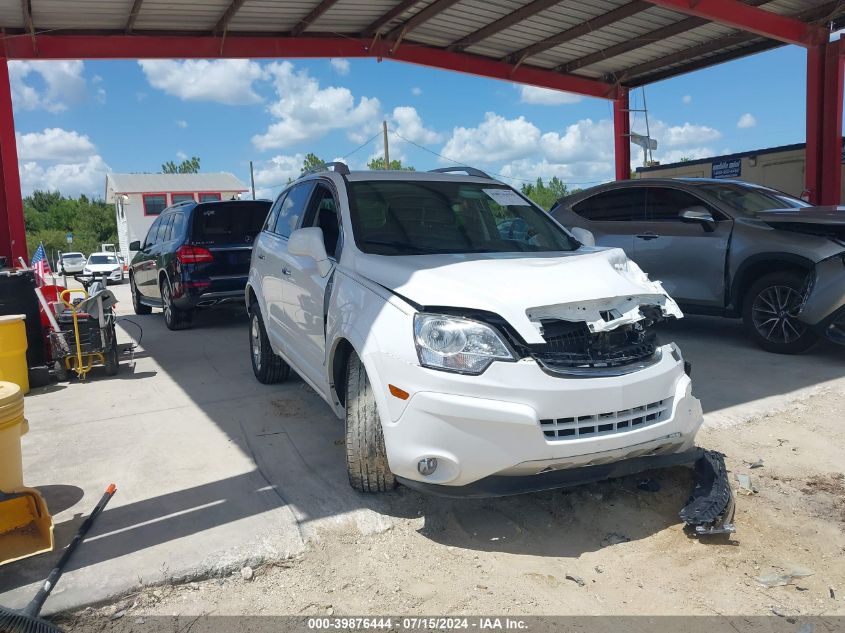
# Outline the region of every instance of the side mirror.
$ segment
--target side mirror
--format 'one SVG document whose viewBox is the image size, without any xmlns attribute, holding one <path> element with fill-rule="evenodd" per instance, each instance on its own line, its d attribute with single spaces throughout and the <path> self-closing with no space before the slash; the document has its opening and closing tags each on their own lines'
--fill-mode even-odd
<svg viewBox="0 0 845 633">
<path fill-rule="evenodd" d="M 141 250 L 141 245 L 140 241 L 136 240 L 137 241 L 132 241 L 129 245 L 129 250 L 132 251 L 136 251 L 136 252 Z"/>
<path fill-rule="evenodd" d="M 318 227 L 308 227 L 295 230 L 291 233 L 288 243 L 288 250 L 292 255 L 312 258 L 316 263 L 319 274 L 324 277 L 330 272 L 331 267 L 325 247 L 322 229 Z"/>
<path fill-rule="evenodd" d="M 716 223 L 712 213 L 702 206 L 694 206 L 682 210 L 679 214 L 680 219 L 684 222 L 699 223 L 706 229 L 704 230 L 712 231 Z"/>
<path fill-rule="evenodd" d="M 592 232 L 586 229 L 578 227 L 574 227 L 569 230 L 575 238 L 585 246 L 594 247 L 596 244 L 595 238 Z"/>
</svg>

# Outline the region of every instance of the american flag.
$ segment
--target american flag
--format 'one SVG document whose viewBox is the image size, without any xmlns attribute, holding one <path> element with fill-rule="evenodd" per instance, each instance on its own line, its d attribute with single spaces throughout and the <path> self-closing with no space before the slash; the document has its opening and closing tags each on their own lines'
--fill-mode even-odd
<svg viewBox="0 0 845 633">
<path fill-rule="evenodd" d="M 42 243 L 41 242 L 32 258 L 31 266 L 39 280 L 39 285 L 45 285 L 45 276 L 48 274 L 53 274 L 51 268 L 46 256 L 46 252 Z"/>
</svg>

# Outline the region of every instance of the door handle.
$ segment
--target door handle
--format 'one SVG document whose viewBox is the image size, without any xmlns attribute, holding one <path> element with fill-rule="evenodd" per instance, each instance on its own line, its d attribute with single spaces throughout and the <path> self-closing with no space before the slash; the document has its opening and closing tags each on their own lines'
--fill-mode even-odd
<svg viewBox="0 0 845 633">
<path fill-rule="evenodd" d="M 648 233 L 637 234 L 636 237 L 640 239 L 646 240 L 646 241 L 655 239 L 660 237 L 659 235 L 652 232 L 646 232 Z"/>
<path fill-rule="evenodd" d="M 264 260 L 265 258 L 266 257 L 262 254 L 259 254 L 258 257 L 260 260 Z"/>
<path fill-rule="evenodd" d="M 291 270 L 285 267 L 286 268 L 282 268 L 282 271 L 281 271 L 283 275 L 290 276 L 291 274 Z"/>
</svg>

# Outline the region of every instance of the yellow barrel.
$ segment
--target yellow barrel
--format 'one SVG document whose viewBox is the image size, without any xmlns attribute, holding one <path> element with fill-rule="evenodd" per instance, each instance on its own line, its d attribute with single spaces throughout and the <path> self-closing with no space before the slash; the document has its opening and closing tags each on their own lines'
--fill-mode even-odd
<svg viewBox="0 0 845 633">
<path fill-rule="evenodd" d="M 0 381 L 0 491 L 10 491 L 23 487 L 21 447 L 21 438 L 28 430 L 28 424 L 24 416 L 24 398 L 20 387 L 13 383 Z"/>
<path fill-rule="evenodd" d="M 0 317 L 0 380 L 12 382 L 18 385 L 24 394 L 29 392 L 28 370 L 26 357 L 27 343 L 25 324 L 25 315 L 7 315 Z"/>
<path fill-rule="evenodd" d="M 21 436 L 29 430 L 24 414 L 24 400 L 21 388 L 15 383 L 0 381 L 0 565 L 53 549 L 53 523 L 45 501 L 37 490 L 23 486 L 21 447 Z"/>
</svg>

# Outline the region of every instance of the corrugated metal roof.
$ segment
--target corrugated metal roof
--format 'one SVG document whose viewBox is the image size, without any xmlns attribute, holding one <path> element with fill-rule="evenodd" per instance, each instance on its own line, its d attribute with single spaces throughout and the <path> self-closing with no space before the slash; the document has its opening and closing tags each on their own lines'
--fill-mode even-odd
<svg viewBox="0 0 845 633">
<path fill-rule="evenodd" d="M 236 177 L 232 174 L 227 172 L 217 173 L 162 174 L 138 173 L 108 173 L 106 179 L 106 190 L 111 189 L 114 193 L 175 192 L 192 192 L 247 191 L 247 187 Z"/>
<path fill-rule="evenodd" d="M 33 0 L 23 4 L 18 0 L 0 0 L 0 26 L 6 30 L 6 37 L 29 36 L 24 12 L 30 4 L 35 35 L 45 31 L 60 35 L 78 32 L 101 34 L 197 34 L 220 37 L 224 29 L 227 35 L 252 34 L 277 36 L 284 51 L 284 39 L 294 32 L 300 37 L 314 36 L 371 42 L 389 35 L 389 40 L 429 46 L 537 68 L 543 68 L 607 82 L 636 85 L 707 65 L 707 60 L 722 61 L 782 44 L 756 35 L 737 40 L 744 32 L 637 0 L 395 0 L 141 0 L 137 14 L 129 18 L 136 0 Z M 820 24 L 845 24 L 845 3 L 832 0 L 740 0 L 763 10 Z M 614 22 L 602 19 L 610 13 L 623 16 Z M 486 30 L 483 37 L 475 36 L 481 28 Z M 557 40 L 547 45 L 543 43 L 548 37 Z M 610 48 L 613 54 L 601 55 Z M 466 37 L 468 41 L 456 47 Z"/>
</svg>

